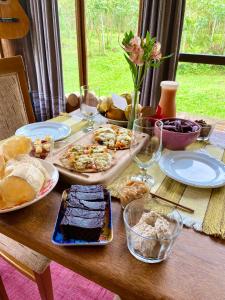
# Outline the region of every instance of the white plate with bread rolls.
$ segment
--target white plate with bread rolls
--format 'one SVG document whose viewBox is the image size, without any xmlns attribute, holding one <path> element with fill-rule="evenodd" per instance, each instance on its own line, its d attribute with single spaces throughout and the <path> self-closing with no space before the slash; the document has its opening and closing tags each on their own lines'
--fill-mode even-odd
<svg viewBox="0 0 225 300">
<path fill-rule="evenodd" d="M 31 142 L 29 138 L 21 136 L 22 137 L 13 137 L 0 145 L 0 213 L 4 213 L 14 211 L 33 204 L 44 197 L 54 188 L 58 181 L 59 175 L 58 171 L 52 164 L 47 161 L 35 158 L 29 155 L 31 148 Z"/>
</svg>

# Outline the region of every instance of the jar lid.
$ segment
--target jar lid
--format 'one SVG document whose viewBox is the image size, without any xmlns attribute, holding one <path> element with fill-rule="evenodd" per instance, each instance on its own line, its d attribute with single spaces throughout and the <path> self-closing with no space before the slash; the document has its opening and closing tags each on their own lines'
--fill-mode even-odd
<svg viewBox="0 0 225 300">
<path fill-rule="evenodd" d="M 175 81 L 162 81 L 160 84 L 161 87 L 176 88 L 177 89 L 179 85 L 179 83 Z"/>
</svg>

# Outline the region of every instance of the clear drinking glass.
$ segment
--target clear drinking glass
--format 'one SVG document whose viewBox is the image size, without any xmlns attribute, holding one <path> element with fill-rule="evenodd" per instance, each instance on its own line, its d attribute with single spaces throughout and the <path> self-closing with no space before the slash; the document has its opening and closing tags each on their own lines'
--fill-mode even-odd
<svg viewBox="0 0 225 300">
<path fill-rule="evenodd" d="M 154 179 L 151 175 L 147 174 L 147 171 L 154 163 L 159 161 L 161 155 L 162 147 L 162 133 L 163 123 L 159 120 L 157 124 L 158 124 L 157 129 L 154 125 L 155 121 L 149 118 L 143 117 L 144 118 L 139 118 L 134 121 L 131 140 L 130 153 L 133 159 L 140 169 L 141 173 L 132 177 L 131 180 L 140 181 L 144 181 L 151 187 L 154 183 Z"/>
<path fill-rule="evenodd" d="M 87 85 L 80 87 L 80 109 L 84 119 L 88 120 L 88 125 L 86 129 L 86 131 L 90 131 L 93 130 L 94 118 L 98 113 L 97 106 L 99 99 L 100 93 L 99 88 L 95 87 L 94 89 Z"/>
<path fill-rule="evenodd" d="M 148 263 L 158 263 L 168 258 L 171 253 L 172 248 L 175 241 L 182 229 L 183 225 L 182 217 L 177 210 L 169 209 L 163 213 L 160 213 L 156 211 L 151 209 L 149 204 L 150 200 L 141 200 L 135 200 L 129 203 L 125 208 L 123 215 L 124 222 L 126 231 L 127 241 L 127 245 L 130 252 L 134 257 L 143 262 Z M 139 223 L 143 214 L 150 213 L 151 211 L 156 212 L 160 216 L 164 218 L 169 224 L 169 230 L 165 231 L 165 226 L 163 231 L 162 222 L 160 226 L 155 225 L 158 223 L 153 219 L 146 221 L 151 229 L 151 225 L 155 231 L 152 236 L 147 234 L 147 229 L 143 230 L 141 234 L 137 229 L 137 225 L 135 228 L 134 226 Z"/>
</svg>

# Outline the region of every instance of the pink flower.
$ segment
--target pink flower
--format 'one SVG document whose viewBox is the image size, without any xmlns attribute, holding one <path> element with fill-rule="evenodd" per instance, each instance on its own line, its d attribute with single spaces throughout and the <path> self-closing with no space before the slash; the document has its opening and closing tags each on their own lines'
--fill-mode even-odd
<svg viewBox="0 0 225 300">
<path fill-rule="evenodd" d="M 135 52 L 139 49 L 141 44 L 141 40 L 140 37 L 136 36 L 130 40 L 129 44 L 124 47 L 126 48 L 124 48 L 126 52 Z"/>
<path fill-rule="evenodd" d="M 139 49 L 134 52 L 131 53 L 129 57 L 132 62 L 140 66 L 142 66 L 144 64 L 143 59 L 144 50 L 140 47 Z"/>
<path fill-rule="evenodd" d="M 161 44 L 158 42 L 156 42 L 153 47 L 151 54 L 151 56 L 150 54 L 152 60 L 158 60 L 158 61 L 162 58 L 161 49 Z"/>
<path fill-rule="evenodd" d="M 143 58 L 144 51 L 142 47 L 141 46 L 141 38 L 137 36 L 135 36 L 135 37 L 131 39 L 129 44 L 124 47 L 125 51 L 129 53 L 129 59 L 134 63 L 141 66 L 142 65 L 144 64 L 142 57 Z"/>
</svg>

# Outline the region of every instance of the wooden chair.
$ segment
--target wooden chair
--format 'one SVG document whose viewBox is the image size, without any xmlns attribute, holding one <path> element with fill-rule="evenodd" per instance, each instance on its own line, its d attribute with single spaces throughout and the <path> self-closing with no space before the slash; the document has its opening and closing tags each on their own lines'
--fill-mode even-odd
<svg viewBox="0 0 225 300">
<path fill-rule="evenodd" d="M 13 135 L 18 128 L 28 123 L 35 122 L 35 119 L 29 94 L 23 61 L 21 56 L 15 56 L 7 58 L 1 58 L 0 61 L 0 127 L 0 140 L 7 138 Z"/>
<path fill-rule="evenodd" d="M 13 266 L 20 272 L 30 279 L 36 282 L 39 290 L 40 295 L 42 300 L 54 300 L 52 285 L 50 269 L 50 260 L 44 256 L 17 242 L 1 234 L 0 235 L 0 256 L 2 258 Z M 1 285 L 0 281 L 0 296 L 4 291 L 4 285 Z"/>
</svg>

